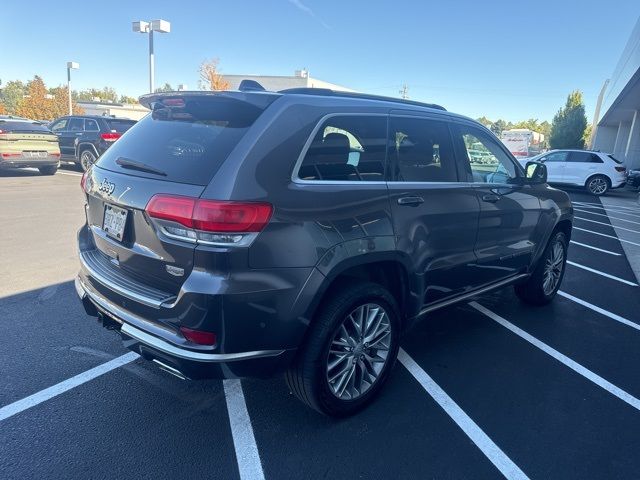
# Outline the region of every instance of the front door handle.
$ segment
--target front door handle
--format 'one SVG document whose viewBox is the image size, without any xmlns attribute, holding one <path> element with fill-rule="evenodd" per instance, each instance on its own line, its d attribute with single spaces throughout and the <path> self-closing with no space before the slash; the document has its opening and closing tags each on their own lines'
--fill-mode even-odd
<svg viewBox="0 0 640 480">
<path fill-rule="evenodd" d="M 417 205 L 424 203 L 424 199 L 422 197 L 418 196 L 406 196 L 408 197 L 404 197 L 398 198 L 397 203 L 400 205 L 414 206 Z"/>
<path fill-rule="evenodd" d="M 500 200 L 500 196 L 495 194 L 485 194 L 487 195 L 483 195 L 482 200 L 486 202 L 493 203 L 495 203 Z"/>
</svg>

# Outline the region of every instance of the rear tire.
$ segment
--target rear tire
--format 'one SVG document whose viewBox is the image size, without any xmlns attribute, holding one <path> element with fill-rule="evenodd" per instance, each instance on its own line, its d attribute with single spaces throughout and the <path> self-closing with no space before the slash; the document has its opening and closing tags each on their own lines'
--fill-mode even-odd
<svg viewBox="0 0 640 480">
<path fill-rule="evenodd" d="M 386 382 L 396 360 L 399 346 L 400 317 L 397 305 L 392 295 L 380 285 L 368 282 L 361 282 L 332 290 L 319 313 L 315 316 L 306 339 L 299 352 L 297 358 L 286 374 L 286 381 L 291 391 L 303 402 L 317 411 L 329 416 L 342 417 L 356 413 L 370 403 Z"/>
<path fill-rule="evenodd" d="M 97 158 L 95 154 L 90 150 L 87 149 L 82 151 L 80 155 L 80 165 L 83 171 L 87 171 L 95 162 Z"/>
<path fill-rule="evenodd" d="M 49 165 L 51 166 L 47 166 L 39 167 L 38 169 L 41 175 L 53 175 L 57 172 L 58 166 L 56 165 Z"/>
<path fill-rule="evenodd" d="M 588 192 L 595 196 L 601 196 L 606 194 L 611 187 L 611 182 L 606 176 L 602 175 L 594 175 L 588 179 L 585 185 Z"/>
<path fill-rule="evenodd" d="M 525 283 L 515 285 L 514 290 L 519 299 L 525 303 L 533 305 L 545 305 L 552 301 L 560 287 L 566 267 L 567 249 L 567 237 L 563 232 L 555 231 L 548 243 L 546 248 L 533 273 Z"/>
</svg>

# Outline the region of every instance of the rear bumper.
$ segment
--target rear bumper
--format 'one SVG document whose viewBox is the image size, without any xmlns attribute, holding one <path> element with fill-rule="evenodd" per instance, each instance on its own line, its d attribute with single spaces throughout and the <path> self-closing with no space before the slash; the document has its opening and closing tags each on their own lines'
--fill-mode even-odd
<svg viewBox="0 0 640 480">
<path fill-rule="evenodd" d="M 88 315 L 98 317 L 106 328 L 118 331 L 122 337 L 124 345 L 144 358 L 155 362 L 181 378 L 196 379 L 255 377 L 265 377 L 282 370 L 291 362 L 295 354 L 295 349 L 262 350 L 226 353 L 217 353 L 203 349 L 196 345 L 190 348 L 177 344 L 170 339 L 175 336 L 167 331 L 163 332 L 160 326 L 137 316 L 120 307 L 103 296 L 79 276 L 75 279 L 75 289 Z"/>
<path fill-rule="evenodd" d="M 36 158 L 25 158 L 21 157 L 9 160 L 10 159 L 6 159 L 0 158 L 0 169 L 22 168 L 33 167 L 37 168 L 40 167 L 58 165 L 60 160 L 60 157 L 48 156 L 50 157 Z"/>
</svg>

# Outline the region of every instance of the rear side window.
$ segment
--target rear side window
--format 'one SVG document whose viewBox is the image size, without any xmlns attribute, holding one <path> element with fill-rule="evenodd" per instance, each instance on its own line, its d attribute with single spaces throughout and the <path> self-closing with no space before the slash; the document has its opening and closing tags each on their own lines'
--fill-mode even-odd
<svg viewBox="0 0 640 480">
<path fill-rule="evenodd" d="M 393 176 L 394 181 L 415 182 L 456 182 L 457 178 L 454 151 L 448 126 L 445 122 L 409 117 L 391 117 L 389 132 L 389 155 L 390 163 L 393 167 Z"/>
<path fill-rule="evenodd" d="M 124 133 L 136 123 L 135 121 L 121 120 L 107 120 L 106 122 L 108 127 L 110 131 L 120 133 Z"/>
<path fill-rule="evenodd" d="M 70 118 L 69 123 L 68 130 L 74 132 L 82 132 L 84 129 L 84 120 L 81 118 Z"/>
<path fill-rule="evenodd" d="M 13 133 L 36 132 L 47 132 L 50 130 L 45 126 L 36 122 L 10 121 L 0 120 L 0 132 L 7 133 Z"/>
<path fill-rule="evenodd" d="M 84 127 L 85 131 L 99 131 L 99 129 L 98 125 L 96 121 L 92 119 L 85 119 Z"/>
<path fill-rule="evenodd" d="M 603 163 L 603 161 L 596 155 L 592 153 L 588 152 L 570 152 L 569 156 L 567 161 L 574 163 Z"/>
<path fill-rule="evenodd" d="M 203 97 L 196 96 L 172 99 L 171 105 L 156 104 L 152 112 L 134 125 L 102 155 L 97 163 L 99 167 L 112 171 L 125 172 L 132 175 L 198 185 L 207 185 L 230 153 L 262 112 L 262 108 L 250 103 L 229 97 L 217 96 Z M 118 121 L 110 120 L 113 126 Z"/>
<path fill-rule="evenodd" d="M 298 173 L 299 179 L 307 181 L 385 181 L 385 167 L 387 124 L 386 116 L 345 115 L 332 117 L 323 122 L 315 135 L 311 144 L 306 152 Z"/>
</svg>

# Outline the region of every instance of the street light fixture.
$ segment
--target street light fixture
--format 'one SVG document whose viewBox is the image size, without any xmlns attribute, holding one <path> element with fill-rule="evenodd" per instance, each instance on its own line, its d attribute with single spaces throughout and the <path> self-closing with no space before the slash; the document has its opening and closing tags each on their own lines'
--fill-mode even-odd
<svg viewBox="0 0 640 480">
<path fill-rule="evenodd" d="M 73 114 L 72 110 L 72 106 L 71 83 L 71 75 L 70 73 L 71 69 L 79 69 L 79 63 L 69 61 L 71 62 L 67 62 L 67 76 L 68 82 L 67 80 L 68 94 L 68 99 L 69 115 Z"/>
<path fill-rule="evenodd" d="M 142 21 L 138 21 L 132 22 L 133 32 L 146 33 L 149 35 L 149 85 L 150 93 L 154 93 L 154 57 L 153 34 L 154 32 L 165 33 L 170 33 L 170 22 L 159 19 L 150 22 Z"/>
</svg>

